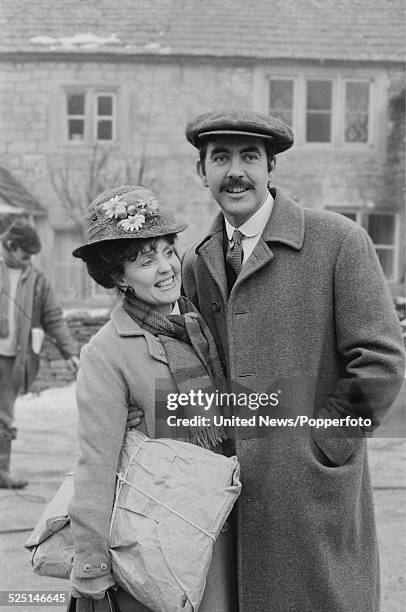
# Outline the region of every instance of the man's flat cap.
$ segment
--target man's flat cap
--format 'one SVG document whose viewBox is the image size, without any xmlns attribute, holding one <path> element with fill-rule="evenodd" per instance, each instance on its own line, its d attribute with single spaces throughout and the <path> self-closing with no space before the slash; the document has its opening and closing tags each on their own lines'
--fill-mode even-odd
<svg viewBox="0 0 406 612">
<path fill-rule="evenodd" d="M 235 135 L 260 137 L 267 140 L 272 143 L 275 154 L 282 152 L 291 147 L 294 141 L 293 133 L 289 126 L 277 118 L 251 111 L 237 110 L 225 110 L 206 113 L 200 115 L 189 121 L 186 128 L 186 139 L 199 150 L 204 143 L 217 137 Z"/>
</svg>

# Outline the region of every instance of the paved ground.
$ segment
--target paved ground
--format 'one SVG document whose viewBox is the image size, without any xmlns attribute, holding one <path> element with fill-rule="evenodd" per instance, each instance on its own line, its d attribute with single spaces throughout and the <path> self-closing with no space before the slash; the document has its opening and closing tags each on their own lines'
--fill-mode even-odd
<svg viewBox="0 0 406 612">
<path fill-rule="evenodd" d="M 61 389 L 48 390 L 37 397 L 27 396 L 19 399 L 17 410 L 17 425 L 19 429 L 19 437 L 14 446 L 12 469 L 14 475 L 27 477 L 31 485 L 21 493 L 0 490 L 0 589 L 5 590 L 67 590 L 67 582 L 60 580 L 34 575 L 30 567 L 30 555 L 22 546 L 47 502 L 51 498 L 61 482 L 64 474 L 71 469 L 76 455 L 75 429 L 76 425 L 76 408 L 74 398 L 74 385 Z M 406 609 L 405 525 L 406 509 L 405 485 L 406 465 L 406 441 L 404 436 L 406 415 L 406 384 L 392 411 L 393 416 L 383 427 L 380 433 L 398 437 L 381 437 L 369 440 L 371 469 L 373 482 L 381 557 L 382 589 L 382 612 L 401 612 Z M 19 611 L 39 610 L 44 608 L 36 606 L 4 606 L 0 610 Z M 61 607 L 47 606 L 45 610 L 61 611 Z"/>
</svg>

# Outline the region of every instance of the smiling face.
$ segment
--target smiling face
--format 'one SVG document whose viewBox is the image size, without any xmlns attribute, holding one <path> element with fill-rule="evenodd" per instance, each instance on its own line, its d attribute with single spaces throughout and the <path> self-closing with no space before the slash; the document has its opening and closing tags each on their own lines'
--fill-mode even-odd
<svg viewBox="0 0 406 612">
<path fill-rule="evenodd" d="M 271 172 L 268 168 L 267 155 L 263 139 L 254 137 L 237 136 L 233 137 L 222 137 L 208 142 L 204 166 L 200 160 L 197 165 L 197 170 L 203 181 L 204 185 L 209 187 L 212 194 L 218 203 L 228 221 L 235 227 L 239 227 L 257 211 L 265 201 L 268 195 L 268 180 Z"/>
<path fill-rule="evenodd" d="M 137 297 L 163 314 L 171 313 L 173 303 L 177 301 L 180 295 L 181 279 L 181 264 L 174 247 L 164 239 L 159 239 L 156 243 L 154 248 L 148 242 L 134 261 L 127 260 L 123 263 L 124 271 L 121 279 L 128 285 L 132 287 Z"/>
</svg>

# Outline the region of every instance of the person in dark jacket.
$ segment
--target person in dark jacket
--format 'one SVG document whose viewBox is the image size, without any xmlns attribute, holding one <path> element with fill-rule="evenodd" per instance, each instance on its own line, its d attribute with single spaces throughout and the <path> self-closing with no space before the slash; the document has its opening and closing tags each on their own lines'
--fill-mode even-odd
<svg viewBox="0 0 406 612">
<path fill-rule="evenodd" d="M 53 291 L 47 279 L 31 262 L 31 257 L 41 250 L 40 239 L 35 229 L 25 221 L 17 220 L 11 224 L 2 237 L 2 258 L 0 258 L 0 488 L 21 488 L 27 486 L 27 481 L 13 479 L 9 473 L 11 442 L 16 436 L 16 429 L 13 425 L 16 398 L 19 392 L 26 393 L 38 373 L 41 338 L 44 331 L 54 339 L 59 349 L 73 371 L 77 369 L 79 362 L 71 336 Z"/>
<path fill-rule="evenodd" d="M 304 612 L 376 612 L 379 608 L 379 567 L 372 493 L 368 469 L 365 434 L 376 427 L 398 393 L 404 374 L 404 348 L 398 320 L 373 244 L 364 229 L 340 214 L 301 207 L 272 183 L 275 155 L 293 146 L 292 130 L 278 119 L 248 111 L 220 111 L 197 116 L 187 125 L 186 138 L 199 150 L 198 173 L 204 186 L 208 187 L 221 210 L 205 237 L 186 253 L 183 263 L 184 294 L 196 305 L 211 330 L 230 379 L 250 392 L 276 392 L 279 404 L 262 409 L 262 417 L 288 417 L 304 426 L 280 426 L 261 428 L 235 428 L 235 449 L 241 465 L 242 493 L 239 500 L 237 534 L 239 612 L 291 611 Z"/>
</svg>

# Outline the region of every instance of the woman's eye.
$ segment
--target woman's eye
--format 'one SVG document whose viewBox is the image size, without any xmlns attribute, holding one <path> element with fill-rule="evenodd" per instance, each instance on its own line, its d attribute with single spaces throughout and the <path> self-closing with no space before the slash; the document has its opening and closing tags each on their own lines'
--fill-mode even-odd
<svg viewBox="0 0 406 612">
<path fill-rule="evenodd" d="M 146 260 L 142 263 L 142 267 L 148 267 L 150 264 L 151 266 L 152 260 L 148 259 L 150 260 Z"/>
</svg>

